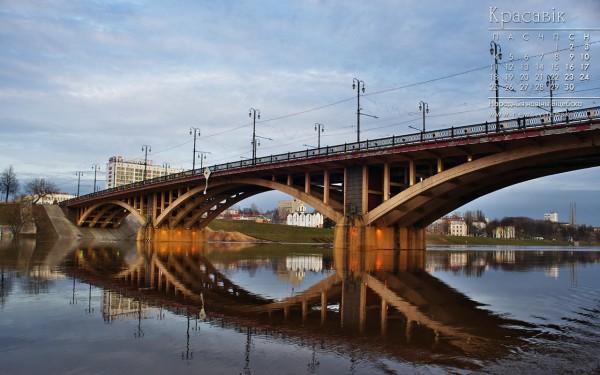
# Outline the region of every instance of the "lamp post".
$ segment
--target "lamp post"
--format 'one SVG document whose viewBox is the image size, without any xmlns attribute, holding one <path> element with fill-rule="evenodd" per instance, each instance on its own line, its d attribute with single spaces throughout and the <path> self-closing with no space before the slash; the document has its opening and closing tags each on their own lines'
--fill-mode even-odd
<svg viewBox="0 0 600 375">
<path fill-rule="evenodd" d="M 498 71 L 498 61 L 502 59 L 502 54 L 500 45 L 491 40 L 490 45 L 490 53 L 494 58 L 494 62 L 495 76 L 494 74 L 495 82 L 495 96 L 496 100 L 495 102 L 496 120 L 496 131 L 499 131 L 499 94 Z"/>
<path fill-rule="evenodd" d="M 252 144 L 253 150 L 252 157 L 252 161 L 253 165 L 255 163 L 256 155 L 256 145 L 257 147 L 256 140 L 256 134 L 255 130 L 257 115 L 259 120 L 260 118 L 260 109 L 250 108 L 249 111 L 249 117 L 253 117 L 253 127 Z"/>
<path fill-rule="evenodd" d="M 200 159 L 200 168 L 202 171 L 203 167 L 203 159 L 206 159 L 206 154 L 212 154 L 211 152 L 201 151 L 197 151 L 198 155 L 198 156 Z"/>
<path fill-rule="evenodd" d="M 422 113 L 422 132 L 424 133 L 426 128 L 425 127 L 425 113 L 428 113 L 428 103 L 424 102 L 425 101 L 420 101 L 419 104 L 419 109 Z"/>
<path fill-rule="evenodd" d="M 556 82 L 554 78 L 550 75 L 547 76 L 546 86 L 549 87 L 550 95 L 550 117 L 551 125 L 553 125 L 553 91 L 555 90 L 556 86 Z"/>
<path fill-rule="evenodd" d="M 93 191 L 96 192 L 96 188 L 97 174 L 97 170 L 101 167 L 97 164 L 92 165 L 92 167 L 94 171 L 94 187 Z"/>
<path fill-rule="evenodd" d="M 357 78 L 353 78 L 353 83 L 352 88 L 357 90 L 357 142 L 360 142 L 360 91 L 365 92 L 365 85 L 364 81 L 360 80 Z M 361 85 L 362 83 L 362 87 L 361 89 Z"/>
<path fill-rule="evenodd" d="M 320 123 L 315 123 L 315 131 L 317 131 L 318 137 L 318 144 L 317 148 L 321 149 L 320 148 L 320 136 L 323 131 L 324 133 L 324 125 Z"/>
<path fill-rule="evenodd" d="M 79 171 L 75 173 L 78 177 L 78 182 L 77 193 L 77 197 L 79 197 L 80 193 L 80 178 L 83 174 L 83 172 Z"/>
<path fill-rule="evenodd" d="M 192 170 L 195 170 L 196 149 L 196 139 L 200 137 L 200 128 L 190 127 L 190 135 L 193 135 L 194 140 L 193 141 L 193 165 Z"/>
<path fill-rule="evenodd" d="M 145 180 L 147 175 L 147 158 L 148 152 L 151 152 L 151 146 L 147 145 L 142 145 L 142 151 L 145 151 L 144 168 L 143 180 Z"/>
</svg>

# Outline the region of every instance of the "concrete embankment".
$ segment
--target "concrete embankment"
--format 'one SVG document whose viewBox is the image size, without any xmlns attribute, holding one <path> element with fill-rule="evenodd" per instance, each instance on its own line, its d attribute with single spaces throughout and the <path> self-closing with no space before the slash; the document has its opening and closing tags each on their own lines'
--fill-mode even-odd
<svg viewBox="0 0 600 375">
<path fill-rule="evenodd" d="M 113 240 L 135 240 L 139 226 L 134 222 L 130 220 L 125 220 L 121 227 L 116 229 L 106 229 L 84 228 L 78 227 L 66 217 L 62 209 L 56 205 L 35 205 L 34 219 L 37 230 L 36 238 L 45 240 L 48 239 L 90 239 L 106 241 Z"/>
</svg>

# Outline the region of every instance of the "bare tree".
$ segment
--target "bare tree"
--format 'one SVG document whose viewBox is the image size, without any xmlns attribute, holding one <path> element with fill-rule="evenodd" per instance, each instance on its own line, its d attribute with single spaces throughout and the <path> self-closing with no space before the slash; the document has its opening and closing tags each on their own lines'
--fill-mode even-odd
<svg viewBox="0 0 600 375">
<path fill-rule="evenodd" d="M 6 203 L 10 195 L 14 195 L 18 192 L 19 188 L 19 182 L 12 166 L 12 165 L 3 171 L 0 175 L 0 193 L 4 195 Z"/>
<path fill-rule="evenodd" d="M 7 217 L 8 225 L 13 236 L 13 238 L 17 238 L 25 225 L 21 212 L 21 208 L 22 208 L 20 203 L 16 203 L 7 205 Z"/>
<path fill-rule="evenodd" d="M 26 183 L 25 189 L 26 193 L 30 195 L 32 200 L 33 204 L 37 203 L 41 199 L 47 196 L 58 191 L 57 186 L 52 182 L 46 180 L 42 178 L 36 178 Z"/>
</svg>

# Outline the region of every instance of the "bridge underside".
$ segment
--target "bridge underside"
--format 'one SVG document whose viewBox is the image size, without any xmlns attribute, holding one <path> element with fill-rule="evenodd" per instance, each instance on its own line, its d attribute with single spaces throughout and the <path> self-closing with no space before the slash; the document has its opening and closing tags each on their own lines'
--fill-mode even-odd
<svg viewBox="0 0 600 375">
<path fill-rule="evenodd" d="M 600 121 L 590 120 L 579 124 L 543 129 L 514 131 L 509 135 L 498 133 L 449 141 L 434 141 L 388 149 L 364 150 L 354 153 L 275 163 L 268 168 L 257 166 L 236 171 L 214 172 L 207 182 L 202 175 L 193 175 L 174 182 L 157 183 L 149 187 L 108 193 L 100 199 L 84 200 L 70 206 L 77 209 L 78 225 L 100 228 L 118 227 L 127 215 L 133 214 L 141 226 L 138 238 L 171 241 L 192 241 L 205 240 L 202 230 L 223 211 L 247 198 L 266 191 L 275 190 L 285 193 L 310 205 L 336 224 L 335 238 L 336 246 L 363 246 L 376 248 L 425 249 L 425 227 L 446 214 L 477 198 L 505 187 L 536 178 L 579 169 L 600 166 Z"/>
</svg>

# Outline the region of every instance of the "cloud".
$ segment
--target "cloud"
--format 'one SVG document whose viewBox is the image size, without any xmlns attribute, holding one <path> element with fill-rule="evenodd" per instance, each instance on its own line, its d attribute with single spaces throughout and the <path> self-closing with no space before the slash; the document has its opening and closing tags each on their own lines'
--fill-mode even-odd
<svg viewBox="0 0 600 375">
<path fill-rule="evenodd" d="M 200 148 L 212 152 L 207 163 L 220 163 L 250 156 L 251 123 L 247 114 L 250 106 L 262 110 L 256 132 L 274 140 L 262 142 L 257 154 L 282 153 L 316 143 L 315 122 L 326 124 L 321 142 L 332 145 L 356 139 L 356 91 L 351 88 L 354 77 L 365 81 L 366 91 L 361 102 L 362 112 L 380 117 L 361 119 L 362 138 L 376 138 L 409 132 L 420 125 L 419 100 L 429 103 L 428 130 L 488 121 L 491 65 L 488 13 L 491 2 L 456 1 L 448 4 L 431 1 L 346 1 L 262 2 L 259 8 L 252 2 L 179 1 L 175 2 L 133 1 L 5 1 L 0 12 L 0 96 L 2 164 L 10 163 L 24 173 L 58 176 L 73 180 L 73 171 L 104 163 L 112 156 L 140 157 L 142 143 L 151 145 L 155 162 L 190 167 L 190 126 L 201 128 Z M 543 192 L 592 190 L 598 181 L 594 170 L 580 172 L 577 182 L 544 179 L 527 183 Z M 564 9 L 572 26 L 593 27 L 598 1 L 584 0 L 574 3 L 552 2 L 552 6 Z M 552 40 L 539 41 L 529 46 L 503 39 L 500 43 L 506 58 L 556 48 Z M 534 10 L 551 7 L 546 0 L 502 1 L 502 8 Z M 588 96 L 598 95 L 597 79 L 579 84 Z M 598 59 L 597 47 L 590 49 L 591 59 Z M 592 64 L 592 78 L 598 74 L 597 64 Z"/>
</svg>

